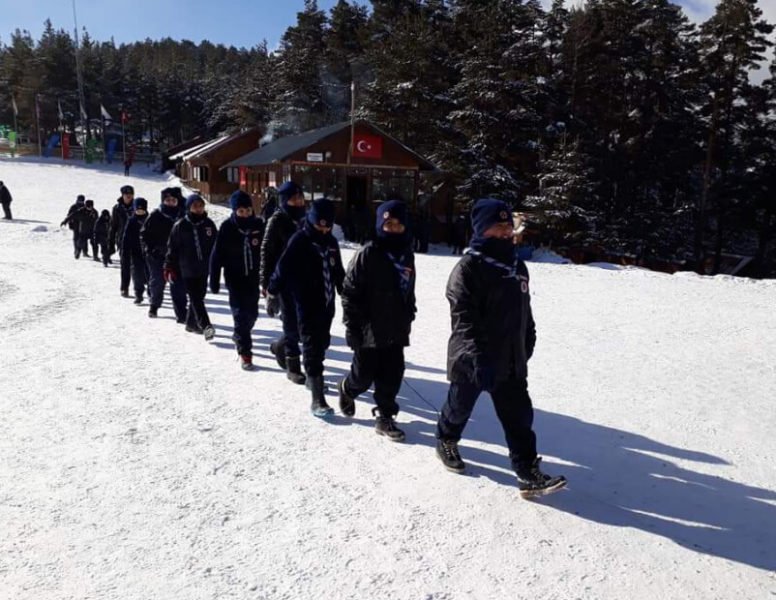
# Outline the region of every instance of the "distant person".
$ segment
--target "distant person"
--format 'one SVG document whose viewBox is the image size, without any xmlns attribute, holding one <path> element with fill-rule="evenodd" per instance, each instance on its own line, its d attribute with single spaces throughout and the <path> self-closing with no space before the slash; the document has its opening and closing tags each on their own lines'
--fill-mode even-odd
<svg viewBox="0 0 776 600">
<path fill-rule="evenodd" d="M 121 195 L 118 199 L 112 210 L 111 219 L 111 229 L 109 235 L 110 255 L 117 251 L 121 252 L 124 232 L 128 219 L 132 216 L 133 212 L 134 188 L 128 184 L 120 188 Z M 124 260 L 120 255 L 120 292 L 122 297 L 129 297 L 129 288 L 131 277 L 131 259 Z"/>
<path fill-rule="evenodd" d="M 76 202 L 69 207 L 66 217 L 60 224 L 61 227 L 67 225 L 72 232 L 72 239 L 75 259 L 79 259 L 81 252 L 81 245 L 79 235 L 79 226 L 80 214 L 85 205 L 85 196 L 80 194 L 76 197 Z"/>
<path fill-rule="evenodd" d="M 147 281 L 146 270 L 146 265 L 140 233 L 148 217 L 147 206 L 147 200 L 139 196 L 133 200 L 133 215 L 128 219 L 122 240 L 122 260 L 129 260 L 131 264 L 131 277 L 135 295 L 134 304 L 138 305 L 142 304 Z"/>
<path fill-rule="evenodd" d="M 156 318 L 163 301 L 165 285 L 164 272 L 164 263 L 171 231 L 179 216 L 179 200 L 178 195 L 173 188 L 164 188 L 161 193 L 161 202 L 159 207 L 149 214 L 140 232 L 149 278 L 148 284 L 150 305 L 148 313 L 149 318 Z M 187 302 L 185 287 L 182 280 L 170 282 L 170 294 L 177 322 L 182 324 L 186 322 Z M 177 188 L 178 194 L 181 188 Z"/>
<path fill-rule="evenodd" d="M 9 190 L 5 185 L 3 181 L 0 181 L 0 203 L 2 206 L 3 211 L 5 220 L 12 220 L 12 215 L 10 206 L 12 201 L 12 196 Z"/>
<path fill-rule="evenodd" d="M 215 335 L 215 330 L 211 323 L 204 301 L 207 292 L 207 288 L 210 256 L 216 239 L 217 228 L 212 220 L 208 218 L 203 198 L 199 194 L 193 193 L 186 199 L 187 215 L 175 223 L 170 234 L 164 269 L 165 281 L 172 282 L 182 280 L 185 286 L 189 301 L 186 329 L 189 332 L 204 334 L 205 340 L 210 341 Z"/>
<path fill-rule="evenodd" d="M 93 240 L 93 232 L 94 226 L 100 215 L 95 208 L 93 200 L 87 199 L 84 204 L 84 213 L 81 219 L 78 232 L 80 245 L 84 255 L 88 257 L 87 249 L 91 242 L 93 260 L 99 262 L 99 258 L 98 253 L 99 249 Z"/>
<path fill-rule="evenodd" d="M 313 202 L 301 229 L 292 236 L 272 275 L 268 290 L 270 296 L 285 295 L 283 311 L 294 311 L 298 319 L 298 329 L 303 348 L 303 357 L 308 386 L 312 393 L 311 412 L 318 417 L 325 417 L 332 414 L 334 410 L 326 403 L 323 377 L 325 354 L 330 344 L 330 330 L 335 311 L 336 291 L 341 292 L 344 273 L 338 242 L 331 232 L 334 225 L 335 207 L 332 201 L 322 198 Z M 293 307 L 287 304 L 288 299 L 293 302 Z"/>
<path fill-rule="evenodd" d="M 463 251 L 467 244 L 468 231 L 469 227 L 469 221 L 466 215 L 462 212 L 458 214 L 453 223 L 452 230 L 452 254 L 457 255 L 462 255 Z"/>
<path fill-rule="evenodd" d="M 92 242 L 99 248 L 102 258 L 102 262 L 105 268 L 112 263 L 109 251 L 109 244 L 108 239 L 110 228 L 110 213 L 107 209 L 103 209 L 93 227 Z"/>
</svg>

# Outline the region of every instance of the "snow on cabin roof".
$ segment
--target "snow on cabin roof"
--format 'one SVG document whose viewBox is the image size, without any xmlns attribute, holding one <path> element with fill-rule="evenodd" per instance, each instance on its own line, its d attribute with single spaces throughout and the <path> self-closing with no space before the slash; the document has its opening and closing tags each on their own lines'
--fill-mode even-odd
<svg viewBox="0 0 776 600">
<path fill-rule="evenodd" d="M 229 138 L 231 136 L 222 136 L 213 140 L 209 140 L 203 143 L 183 151 L 170 156 L 170 160 L 187 160 L 207 151 L 218 144 Z"/>
<path fill-rule="evenodd" d="M 295 135 L 283 137 L 273 141 L 221 167 L 223 169 L 241 166 L 254 166 L 267 165 L 282 161 L 291 155 L 351 126 L 350 120 L 336 124 Z M 418 160 L 422 170 L 436 170 L 436 166 L 422 156 L 412 150 L 392 136 L 386 133 L 370 122 L 359 119 L 355 124 L 365 126 L 370 128 L 385 138 L 389 139 Z"/>
</svg>

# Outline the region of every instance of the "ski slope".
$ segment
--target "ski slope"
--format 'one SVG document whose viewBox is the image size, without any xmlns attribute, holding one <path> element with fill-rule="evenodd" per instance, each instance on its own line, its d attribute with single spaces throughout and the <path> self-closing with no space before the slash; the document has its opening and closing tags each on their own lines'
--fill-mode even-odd
<svg viewBox="0 0 776 600">
<path fill-rule="evenodd" d="M 0 413 L 0 599 L 218 599 L 376 598 L 437 600 L 523 598 L 590 599 L 769 598 L 776 594 L 776 282 L 530 262 L 538 344 L 529 372 L 540 449 L 547 472 L 567 475 L 570 488 L 537 503 L 519 499 L 501 433 L 488 396 L 482 396 L 460 448 L 469 472 L 462 476 L 446 472 L 434 455 L 434 425 L 446 393 L 444 370 L 449 321 L 444 285 L 455 260 L 443 250 L 417 257 L 419 312 L 409 350 L 398 425 L 407 431 L 407 443 L 395 445 L 374 434 L 368 396 L 359 400 L 354 420 L 338 416 L 329 423 L 310 417 L 308 391 L 288 383 L 266 348 L 280 326 L 263 313 L 255 329 L 258 372 L 241 372 L 231 341 L 231 319 L 225 292 L 206 299 L 218 336 L 210 344 L 175 323 L 167 299 L 157 321 L 119 295 L 119 272 L 90 260 L 73 260 L 69 230 L 57 227 L 79 192 L 95 200 L 96 209 L 111 208 L 122 184 L 129 183 L 155 207 L 168 178 L 137 167 L 129 179 L 111 167 L 64 166 L 58 161 L 0 159 L 0 177 L 13 193 L 15 222 L 0 221 Z M 339 312 L 326 365 L 326 379 L 331 389 L 350 365 Z M 224 218 L 225 210 L 208 207 L 213 216 Z"/>
</svg>

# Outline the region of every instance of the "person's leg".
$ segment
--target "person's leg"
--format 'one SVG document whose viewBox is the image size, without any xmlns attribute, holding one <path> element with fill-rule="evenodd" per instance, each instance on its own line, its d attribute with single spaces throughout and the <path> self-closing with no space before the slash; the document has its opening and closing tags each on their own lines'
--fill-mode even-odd
<svg viewBox="0 0 776 600">
<path fill-rule="evenodd" d="M 110 263 L 110 257 L 108 251 L 108 246 L 107 242 L 100 241 L 99 246 L 100 244 L 100 249 L 102 256 L 102 261 L 105 267 Z"/>
<path fill-rule="evenodd" d="M 185 322 L 187 318 L 187 314 L 188 302 L 185 282 L 180 279 L 176 279 L 175 281 L 170 282 L 169 289 L 172 302 L 177 321 L 181 323 Z"/>
<path fill-rule="evenodd" d="M 145 261 L 138 257 L 134 257 L 131 259 L 132 263 L 132 271 L 131 276 L 133 284 L 135 299 L 137 301 L 142 301 L 144 295 L 146 283 Z"/>
<path fill-rule="evenodd" d="M 150 255 L 146 257 L 146 261 L 149 278 L 148 284 L 149 290 L 149 299 L 151 308 L 157 309 L 161 306 L 163 299 L 165 284 L 163 273 L 163 261 Z"/>
<path fill-rule="evenodd" d="M 379 349 L 377 353 L 376 368 L 374 378 L 374 398 L 380 413 L 383 417 L 394 417 L 399 411 L 399 407 L 396 401 L 396 397 L 401 387 L 405 368 L 404 355 L 404 348 L 400 346 L 392 346 Z"/>
<path fill-rule="evenodd" d="M 280 298 L 283 329 L 283 338 L 286 357 L 300 357 L 300 340 L 298 318 L 295 303 L 291 294 L 283 294 Z"/>
<path fill-rule="evenodd" d="M 73 239 L 74 255 L 77 260 L 80 256 L 81 252 L 80 251 L 80 239 L 77 230 L 73 230 Z"/>
<path fill-rule="evenodd" d="M 12 218 L 10 206 L 10 203 L 4 203 L 3 202 L 2 207 L 4 214 L 4 218 L 8 220 L 11 220 Z"/>
<path fill-rule="evenodd" d="M 127 254 L 121 253 L 120 258 L 120 267 L 121 289 L 122 292 L 128 292 L 131 276 L 131 257 Z"/>
<path fill-rule="evenodd" d="M 89 257 L 88 248 L 88 235 L 79 234 L 79 243 L 80 249 L 84 257 Z"/>
<path fill-rule="evenodd" d="M 347 396 L 354 399 L 369 389 L 375 378 L 376 365 L 378 358 L 378 353 L 376 349 L 370 348 L 361 348 L 354 350 L 353 355 L 350 372 L 342 382 L 343 390 Z"/>
<path fill-rule="evenodd" d="M 242 356 L 252 356 L 252 330 L 258 315 L 258 290 L 255 293 L 250 290 L 230 290 L 229 295 L 229 302 L 233 318 L 234 326 L 234 339 L 238 354 Z"/>
<path fill-rule="evenodd" d="M 329 331 L 324 327 L 317 326 L 308 331 L 303 331 L 301 338 L 303 349 L 303 360 L 305 371 L 308 377 L 322 377 L 324 368 L 325 353 L 330 343 Z"/>
<path fill-rule="evenodd" d="M 537 455 L 536 448 L 536 436 L 532 428 L 534 414 L 531 400 L 525 379 L 516 380 L 512 379 L 498 384 L 491 394 L 497 415 L 503 428 L 512 463 L 515 468 L 532 464 Z"/>
<path fill-rule="evenodd" d="M 480 388 L 470 381 L 457 381 L 450 384 L 447 399 L 441 411 L 437 426 L 437 438 L 441 440 L 457 442 L 461 439 L 462 434 L 474 408 L 477 399 L 481 392 Z"/>
<path fill-rule="evenodd" d="M 211 326 L 211 324 L 204 301 L 206 294 L 206 278 L 202 277 L 186 279 L 186 284 L 190 302 L 192 306 L 197 322 L 200 328 L 205 329 Z"/>
</svg>

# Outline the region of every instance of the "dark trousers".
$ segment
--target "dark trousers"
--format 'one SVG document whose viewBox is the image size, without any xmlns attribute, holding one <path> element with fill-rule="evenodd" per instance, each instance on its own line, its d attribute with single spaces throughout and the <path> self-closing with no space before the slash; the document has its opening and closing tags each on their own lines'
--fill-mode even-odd
<svg viewBox="0 0 776 600">
<path fill-rule="evenodd" d="M 147 282 L 146 266 L 145 261 L 141 256 L 133 256 L 131 259 L 131 278 L 133 283 L 134 293 L 136 298 L 142 298 L 144 293 Z"/>
<path fill-rule="evenodd" d="M 234 341 L 239 355 L 252 355 L 252 330 L 258 317 L 259 305 L 259 290 L 257 285 L 250 287 L 229 287 L 229 302 L 234 324 Z"/>
<path fill-rule="evenodd" d="M 88 251 L 89 241 L 90 237 L 89 234 L 78 234 L 78 248 L 84 256 L 88 256 Z"/>
<path fill-rule="evenodd" d="M 187 324 L 195 324 L 203 329 L 211 325 L 211 324 L 204 301 L 206 295 L 207 285 L 207 277 L 198 277 L 194 278 L 186 278 L 184 282 L 189 301 L 187 320 Z"/>
<path fill-rule="evenodd" d="M 157 258 L 152 256 L 146 256 L 146 264 L 149 277 L 148 282 L 150 306 L 158 309 L 161 305 L 163 301 L 165 282 L 163 275 L 163 271 L 164 259 Z M 187 307 L 187 301 L 185 284 L 178 280 L 170 283 L 170 295 L 177 321 L 183 321 L 186 319 Z"/>
<path fill-rule="evenodd" d="M 10 203 L 2 203 L 2 207 L 4 214 L 4 218 L 8 220 L 12 220 L 12 215 L 10 205 Z"/>
<path fill-rule="evenodd" d="M 131 257 L 128 255 L 125 256 L 124 253 L 120 253 L 120 269 L 121 289 L 122 291 L 127 290 L 128 292 L 131 276 Z"/>
<path fill-rule="evenodd" d="M 317 377 L 323 375 L 323 363 L 325 359 L 325 354 L 330 344 L 330 332 L 332 317 L 324 317 L 313 324 L 302 324 L 300 332 L 300 340 L 302 344 L 302 351 L 304 368 L 308 377 Z"/>
<path fill-rule="evenodd" d="M 277 340 L 278 345 L 284 348 L 286 357 L 296 357 L 300 356 L 300 338 L 298 321 L 295 303 L 291 294 L 280 294 L 281 315 L 283 330 L 283 336 Z"/>
<path fill-rule="evenodd" d="M 73 230 L 72 234 L 72 238 L 74 251 L 76 257 L 80 256 L 81 251 L 81 247 L 79 234 L 77 230 Z"/>
<path fill-rule="evenodd" d="M 108 264 L 110 260 L 110 255 L 108 249 L 108 245 L 107 241 L 98 241 L 99 247 L 102 254 L 102 261 L 104 265 Z"/>
<path fill-rule="evenodd" d="M 347 395 L 354 398 L 365 392 L 374 384 L 374 392 L 373 397 L 382 416 L 393 417 L 400 411 L 395 399 L 400 389 L 405 369 L 404 356 L 404 348 L 400 346 L 390 346 L 382 348 L 361 348 L 354 351 L 350 372 L 344 382 L 345 391 Z"/>
<path fill-rule="evenodd" d="M 98 243 L 96 241 L 92 236 L 89 236 L 89 240 L 92 250 L 93 256 L 95 259 L 99 257 L 99 252 L 100 248 Z"/>
<path fill-rule="evenodd" d="M 512 463 L 515 468 L 522 463 L 531 463 L 536 456 L 536 436 L 532 429 L 533 419 L 533 408 L 525 379 L 511 379 L 497 384 L 491 395 L 497 415 L 504 431 Z M 477 399 L 482 391 L 479 387 L 468 381 L 450 383 L 447 400 L 442 410 L 437 427 L 437 438 L 445 440 L 459 441 L 474 408 Z"/>
</svg>

